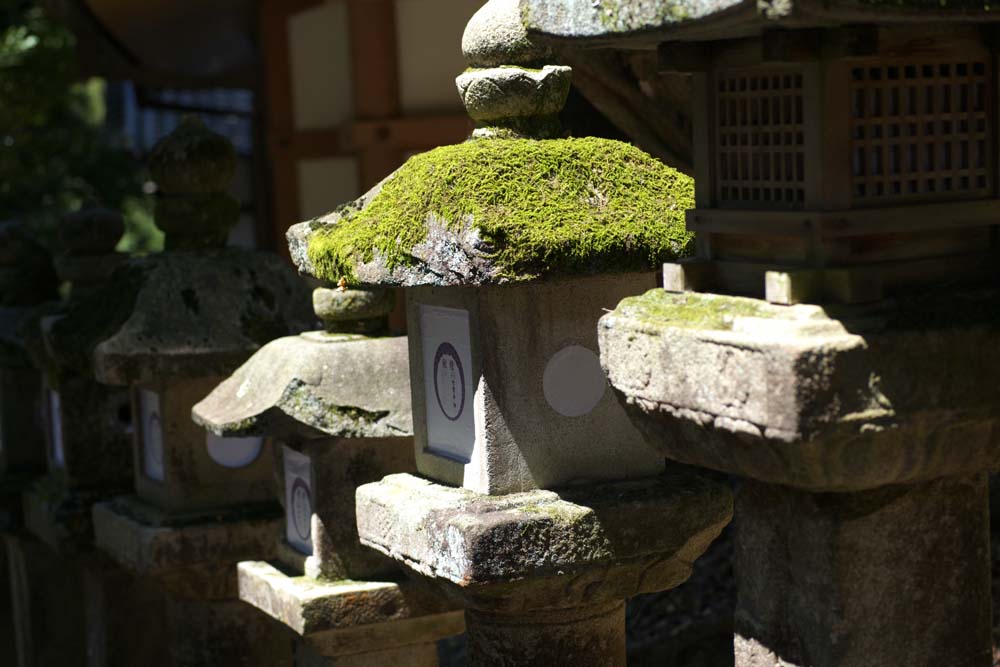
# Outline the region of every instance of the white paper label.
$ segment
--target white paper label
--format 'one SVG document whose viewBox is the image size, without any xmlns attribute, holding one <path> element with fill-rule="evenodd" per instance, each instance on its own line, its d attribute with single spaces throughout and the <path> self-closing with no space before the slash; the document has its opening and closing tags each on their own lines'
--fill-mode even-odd
<svg viewBox="0 0 1000 667">
<path fill-rule="evenodd" d="M 303 554 L 311 555 L 313 551 L 311 536 L 312 502 L 311 497 L 311 465 L 309 457 L 287 447 L 283 447 L 286 527 L 286 538 L 288 543 Z"/>
<path fill-rule="evenodd" d="M 61 417 L 61 398 L 58 392 L 50 389 L 48 393 L 50 429 L 51 434 L 52 458 L 53 463 L 60 468 L 65 466 L 65 458 L 64 441 Z"/>
<path fill-rule="evenodd" d="M 429 451 L 467 462 L 471 459 L 475 440 L 475 431 L 473 413 L 473 396 L 475 389 L 471 375 L 471 350 L 468 312 L 464 310 L 430 306 L 420 306 L 424 387 L 426 411 L 428 446 Z"/>
<path fill-rule="evenodd" d="M 596 353 L 589 349 L 578 345 L 571 345 L 561 349 L 552 356 L 547 364 L 543 374 L 543 390 L 545 399 L 551 408 L 561 415 L 568 417 L 578 417 L 588 414 L 596 407 L 603 397 L 607 387 L 607 382 Z"/>
<path fill-rule="evenodd" d="M 241 437 L 225 438 L 209 433 L 206 436 L 206 445 L 209 456 L 214 462 L 226 468 L 237 469 L 248 466 L 255 462 L 261 453 L 264 441 L 262 437 Z"/>
<path fill-rule="evenodd" d="M 139 389 L 140 414 L 142 430 L 143 472 L 150 479 L 162 482 L 165 478 L 163 432 L 161 420 L 160 396 L 155 392 Z"/>
</svg>

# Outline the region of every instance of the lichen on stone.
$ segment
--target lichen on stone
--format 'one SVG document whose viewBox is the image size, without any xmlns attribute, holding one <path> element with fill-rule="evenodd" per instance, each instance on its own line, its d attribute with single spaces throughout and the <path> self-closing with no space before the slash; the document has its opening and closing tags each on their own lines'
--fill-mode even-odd
<svg viewBox="0 0 1000 667">
<path fill-rule="evenodd" d="M 647 270 L 665 261 L 689 254 L 692 236 L 685 230 L 684 211 L 694 205 L 693 180 L 627 143 L 597 138 L 551 140 L 486 139 L 445 146 L 413 157 L 383 183 L 379 192 L 360 205 L 343 207 L 327 222 L 312 222 L 307 254 L 313 274 L 325 280 L 359 282 L 358 268 L 375 262 L 390 274 L 395 267 L 431 263 L 426 254 L 441 253 L 444 242 L 421 245 L 436 228 L 458 235 L 471 233 L 478 242 L 461 250 L 476 254 L 488 268 L 482 282 L 504 283 L 536 279 L 545 276 Z M 369 271 L 364 282 L 393 282 L 389 279 L 371 280 Z"/>
<path fill-rule="evenodd" d="M 769 313 L 769 305 L 759 300 L 748 298 L 723 295 L 694 293 L 677 294 L 661 289 L 653 289 L 641 295 L 627 298 L 621 301 L 615 311 L 616 315 L 627 317 L 656 324 L 712 330 L 731 330 L 736 317 L 766 317 Z"/>
</svg>

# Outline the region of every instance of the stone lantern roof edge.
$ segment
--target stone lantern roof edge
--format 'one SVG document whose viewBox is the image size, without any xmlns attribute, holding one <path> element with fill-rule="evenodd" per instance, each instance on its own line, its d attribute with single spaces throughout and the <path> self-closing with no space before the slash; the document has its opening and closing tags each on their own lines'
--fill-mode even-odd
<svg viewBox="0 0 1000 667">
<path fill-rule="evenodd" d="M 953 0 L 941 3 L 918 0 L 834 0 L 830 2 L 815 0 L 788 0 L 765 2 L 754 0 L 677 0 L 665 3 L 622 0 L 520 0 L 521 19 L 531 39 L 541 43 L 557 44 L 561 42 L 590 46 L 654 48 L 657 43 L 670 40 L 703 41 L 755 36 L 769 28 L 818 28 L 855 25 L 864 23 L 967 22 L 1000 21 L 1000 7 L 993 7 L 986 1 Z"/>
<path fill-rule="evenodd" d="M 133 260 L 116 272 L 106 287 L 75 305 L 54 327 L 50 339 L 56 349 L 72 350 L 75 356 L 85 355 L 97 379 L 107 384 L 156 383 L 176 378 L 226 375 L 263 344 L 276 337 L 310 328 L 314 321 L 310 306 L 308 289 L 278 257 L 265 253 L 229 249 L 215 252 L 175 252 Z M 81 334 L 93 341 L 84 346 L 78 345 Z"/>
<path fill-rule="evenodd" d="M 407 343 L 405 337 L 371 338 L 357 335 L 312 333 L 281 338 L 266 344 L 192 409 L 192 420 L 211 432 L 224 437 L 260 435 L 306 439 L 334 437 L 357 438 L 411 437 L 413 431 L 409 384 Z"/>
</svg>

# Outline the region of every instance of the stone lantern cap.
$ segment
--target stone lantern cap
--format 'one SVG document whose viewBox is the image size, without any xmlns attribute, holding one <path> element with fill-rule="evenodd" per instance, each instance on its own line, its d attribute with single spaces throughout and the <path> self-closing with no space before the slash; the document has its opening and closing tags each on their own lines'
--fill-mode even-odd
<svg viewBox="0 0 1000 667">
<path fill-rule="evenodd" d="M 440 147 L 413 157 L 364 196 L 316 219 L 292 227 L 287 233 L 291 254 L 300 271 L 326 280 L 371 285 L 424 286 L 492 285 L 516 283 L 557 276 L 645 271 L 688 252 L 691 238 L 685 230 L 684 211 L 693 206 L 693 180 L 629 144 L 598 138 L 560 138 L 558 119 L 570 87 L 570 68 L 551 64 L 552 52 L 532 44 L 523 29 L 515 0 L 491 0 L 469 22 L 461 44 L 470 68 L 456 79 L 458 89 L 469 114 L 478 124 L 472 139 L 462 144 Z"/>
<path fill-rule="evenodd" d="M 297 336 L 281 338 L 267 344 L 193 408 L 192 415 L 195 422 L 219 436 L 236 437 L 255 435 L 313 438 L 328 436 L 354 438 L 402 437 L 412 435 L 412 421 L 407 343 L 405 337 L 373 337 L 357 334 L 322 331 L 310 331 Z M 369 291 L 318 288 L 314 296 L 316 310 L 329 326 L 344 325 L 348 314 L 365 320 L 372 315 L 385 315 L 392 306 L 392 301 Z"/>
<path fill-rule="evenodd" d="M 132 261 L 115 272 L 105 287 L 79 300 L 51 329 L 51 347 L 76 356 L 77 363 L 90 363 L 99 382 L 115 385 L 152 382 L 177 377 L 197 378 L 224 375 L 267 341 L 308 327 L 312 321 L 304 285 L 276 256 L 236 251 L 209 254 L 175 253 Z"/>
<path fill-rule="evenodd" d="M 569 41 L 607 46 L 655 44 L 667 40 L 703 41 L 756 36 L 765 30 L 779 28 L 823 28 L 871 23 L 901 23 L 979 22 L 1000 20 L 1000 11 L 984 2 L 945 1 L 934 3 L 911 0 L 862 2 L 855 0 L 786 0 L 779 2 L 759 2 L 755 0 L 675 0 L 667 2 L 623 0 L 520 0 L 521 18 L 529 36 L 538 43 Z"/>
<path fill-rule="evenodd" d="M 626 299 L 599 321 L 601 361 L 610 383 L 640 430 L 667 458 L 770 483 L 823 492 L 850 492 L 996 469 L 997 459 L 1000 354 L 995 343 L 1000 327 L 1000 293 L 994 290 L 927 293 L 870 306 L 821 307 L 812 305 L 777 306 L 756 299 L 710 294 L 675 294 L 659 289 Z"/>
<path fill-rule="evenodd" d="M 195 116 L 188 116 L 153 148 L 149 166 L 159 191 L 154 213 L 156 223 L 166 234 L 166 253 L 134 260 L 118 268 L 101 287 L 75 300 L 65 316 L 51 326 L 50 344 L 55 354 L 88 371 L 92 369 L 99 382 L 114 385 L 151 383 L 173 378 L 200 378 L 225 375 L 263 344 L 275 338 L 308 328 L 312 321 L 306 288 L 276 255 L 221 248 L 239 214 L 239 203 L 225 191 L 236 168 L 235 150 L 225 138 L 208 130 Z M 67 226 L 71 246 L 81 248 L 107 244 L 112 235 L 107 224 L 95 225 L 105 217 Z"/>
</svg>

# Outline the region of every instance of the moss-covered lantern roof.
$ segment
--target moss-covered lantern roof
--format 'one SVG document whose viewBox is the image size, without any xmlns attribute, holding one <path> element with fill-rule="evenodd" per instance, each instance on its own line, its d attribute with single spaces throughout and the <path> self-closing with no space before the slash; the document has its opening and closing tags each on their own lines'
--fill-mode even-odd
<svg viewBox="0 0 1000 667">
<path fill-rule="evenodd" d="M 428 285 L 499 284 L 532 280 L 554 275 L 583 274 L 649 269 L 688 252 L 692 237 L 685 231 L 684 212 L 694 204 L 693 180 L 627 143 L 595 138 L 563 139 L 489 138 L 442 147 L 413 157 L 365 196 L 325 216 L 293 227 L 288 234 L 293 259 L 302 271 L 326 280 L 375 285 Z"/>
<path fill-rule="evenodd" d="M 555 54 L 532 43 L 522 25 L 517 0 L 490 0 L 470 19 L 461 43 L 469 68 L 455 79 L 459 94 L 476 127 L 470 140 L 416 155 L 361 198 L 316 219 L 292 227 L 287 234 L 293 260 L 301 271 L 328 281 L 363 285 L 442 286 L 508 284 L 560 276 L 648 270 L 690 252 L 691 238 L 685 229 L 684 213 L 694 205 L 693 180 L 631 145 L 601 138 L 560 138 L 558 115 L 570 90 L 570 67 L 548 64 Z"/>
</svg>

